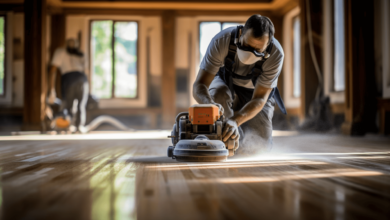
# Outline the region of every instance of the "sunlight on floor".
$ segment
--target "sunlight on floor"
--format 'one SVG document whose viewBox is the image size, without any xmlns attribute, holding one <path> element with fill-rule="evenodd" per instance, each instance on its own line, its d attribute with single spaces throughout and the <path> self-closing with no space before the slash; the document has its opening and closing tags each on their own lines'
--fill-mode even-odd
<svg viewBox="0 0 390 220">
<path fill-rule="evenodd" d="M 4 136 L 0 136 L 0 141 L 25 140 L 115 140 L 138 139 L 167 139 L 168 136 L 172 134 L 170 130 L 148 130 L 146 131 L 123 132 L 113 131 L 94 131 L 87 134 L 54 134 L 39 134 L 39 132 L 12 132 L 16 135 Z M 298 135 L 300 133 L 293 131 L 283 131 L 273 130 L 273 137 L 290 136 Z"/>
</svg>

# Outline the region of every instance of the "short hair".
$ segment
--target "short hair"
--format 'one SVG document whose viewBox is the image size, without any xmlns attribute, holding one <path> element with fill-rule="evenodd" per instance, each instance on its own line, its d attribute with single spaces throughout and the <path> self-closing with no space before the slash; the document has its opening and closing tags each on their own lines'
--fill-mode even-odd
<svg viewBox="0 0 390 220">
<path fill-rule="evenodd" d="M 243 33 L 241 34 L 245 34 L 247 30 L 252 29 L 252 33 L 253 37 L 258 38 L 260 38 L 264 36 L 264 35 L 268 35 L 270 40 L 271 40 L 275 33 L 275 29 L 273 24 L 271 20 L 267 17 L 259 15 L 260 14 L 256 14 L 254 15 L 253 15 L 247 20 L 243 29 Z"/>
</svg>

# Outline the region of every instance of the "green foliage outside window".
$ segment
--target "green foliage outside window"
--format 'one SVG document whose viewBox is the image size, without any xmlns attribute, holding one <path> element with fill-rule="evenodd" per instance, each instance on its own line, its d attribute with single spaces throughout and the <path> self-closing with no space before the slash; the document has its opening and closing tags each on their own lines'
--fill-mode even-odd
<svg viewBox="0 0 390 220">
<path fill-rule="evenodd" d="M 111 98 L 112 82 L 112 33 L 112 29 L 113 21 L 96 21 L 92 23 L 91 33 L 92 57 L 92 93 L 100 98 Z"/>
<path fill-rule="evenodd" d="M 125 98 L 135 98 L 137 95 L 137 49 L 138 31 L 137 22 L 132 22 L 122 21 L 114 22 L 110 20 L 104 21 L 93 21 L 91 26 L 92 70 L 92 93 L 100 98 L 110 98 L 114 97 Z M 114 40 L 114 48 L 112 48 L 112 40 Z M 114 82 L 114 91 L 112 90 L 113 80 Z M 114 65 L 112 62 L 114 57 Z M 114 73 L 113 70 L 113 64 L 114 66 Z"/>
</svg>

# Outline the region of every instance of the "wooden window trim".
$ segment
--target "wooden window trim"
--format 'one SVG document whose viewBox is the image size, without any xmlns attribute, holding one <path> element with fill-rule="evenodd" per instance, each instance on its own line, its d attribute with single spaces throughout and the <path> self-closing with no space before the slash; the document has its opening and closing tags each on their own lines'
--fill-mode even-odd
<svg viewBox="0 0 390 220">
<path fill-rule="evenodd" d="M 294 78 L 295 74 L 294 70 L 295 65 L 294 64 L 294 43 L 295 37 L 294 33 L 295 33 L 294 29 L 294 25 L 295 19 L 300 19 L 300 22 L 301 24 L 300 13 L 295 16 L 291 18 L 291 33 L 292 38 L 291 43 L 291 52 L 290 56 L 292 57 L 292 61 L 291 63 L 292 65 L 291 70 L 292 68 L 291 74 L 292 72 L 291 89 L 291 93 L 293 98 L 295 98 L 299 99 L 301 96 L 301 88 L 299 88 L 300 90 L 300 94 L 299 96 L 295 96 L 294 93 L 295 86 L 294 83 Z"/>
<path fill-rule="evenodd" d="M 7 15 L 5 14 L 0 14 L 0 17 L 4 17 L 4 31 L 3 29 L 4 37 L 4 58 L 3 67 L 4 73 L 3 82 L 3 94 L 0 94 L 0 98 L 6 98 L 7 94 L 7 63 L 8 59 L 7 58 L 8 54 L 7 49 L 7 29 Z"/>
<path fill-rule="evenodd" d="M 338 91 L 336 91 L 335 86 L 335 61 L 336 58 L 335 53 L 335 44 L 336 46 L 335 40 L 336 42 L 335 33 L 335 0 L 331 0 L 333 1 L 330 1 L 331 11 L 331 26 L 332 44 L 330 48 L 332 56 L 332 58 L 330 62 L 332 67 L 331 71 L 330 80 L 330 88 L 328 88 L 330 93 L 337 94 L 343 95 L 346 89 L 345 87 L 344 90 Z M 346 27 L 345 22 L 345 18 L 344 20 L 344 31 Z M 346 43 L 346 42 L 344 39 L 344 48 Z M 345 0 L 343 0 L 344 6 L 345 4 Z M 346 55 L 346 51 L 345 50 L 344 55 Z M 345 64 L 347 62 L 346 58 L 345 60 Z M 344 13 L 344 19 L 345 17 L 345 11 Z"/>
<path fill-rule="evenodd" d="M 323 1 L 324 15 L 323 14 L 324 24 L 323 30 L 324 36 L 323 44 L 324 52 L 323 60 L 324 66 L 323 74 L 324 82 L 324 94 L 330 97 L 330 103 L 343 103 L 346 101 L 345 96 L 347 89 L 346 87 L 344 91 L 334 91 L 334 69 L 335 59 L 334 61 L 335 54 L 334 49 L 335 41 L 334 31 L 335 27 L 334 22 L 334 0 L 330 1 Z M 344 18 L 346 15 L 344 13 Z M 347 43 L 347 41 L 344 42 Z M 347 53 L 347 51 L 344 52 Z"/>
</svg>

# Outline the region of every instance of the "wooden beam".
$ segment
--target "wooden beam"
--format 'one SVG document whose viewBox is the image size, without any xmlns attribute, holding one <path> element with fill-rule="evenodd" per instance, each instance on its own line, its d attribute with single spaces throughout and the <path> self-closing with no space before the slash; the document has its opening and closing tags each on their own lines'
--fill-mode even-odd
<svg viewBox="0 0 390 220">
<path fill-rule="evenodd" d="M 116 9 L 108 8 L 104 9 L 98 8 L 63 8 L 49 7 L 49 12 L 53 14 L 57 14 L 61 13 L 69 15 L 131 15 L 138 16 L 136 15 L 145 16 L 161 16 L 163 11 L 161 10 L 149 9 L 151 10 L 141 9 Z"/>
<path fill-rule="evenodd" d="M 162 64 L 163 68 L 162 75 L 162 116 L 163 128 L 171 128 L 174 123 L 175 116 L 176 112 L 176 86 L 175 61 L 174 56 L 175 58 L 174 50 L 175 52 L 175 20 L 176 16 L 175 11 L 164 11 L 162 16 L 162 20 L 163 42 L 162 48 L 163 53 L 162 58 Z"/>
<path fill-rule="evenodd" d="M 20 12 L 24 12 L 24 10 L 23 3 L 18 3 L 20 4 L 14 3 L 1 3 L 0 1 L 0 7 L 1 11 L 7 11 Z"/>
<path fill-rule="evenodd" d="M 237 3 L 237 0 L 184 0 L 186 1 L 180 0 L 143 0 L 143 2 L 160 3 L 173 3 L 171 2 L 181 3 L 185 2 L 188 3 L 188 2 L 195 3 Z M 102 2 L 141 2 L 138 0 L 63 0 L 63 2 L 89 2 L 93 3 Z M 246 3 L 270 3 L 274 0 L 242 0 L 239 2 Z"/>
<path fill-rule="evenodd" d="M 319 86 L 319 82 L 314 63 L 314 59 L 316 60 L 319 66 L 320 72 L 322 69 L 322 53 L 320 44 L 314 44 L 314 38 L 313 36 L 314 57 L 310 50 L 309 31 L 312 30 L 312 36 L 316 35 L 321 36 L 322 18 L 321 6 L 320 2 L 313 0 L 309 0 L 310 4 L 310 8 L 307 8 L 307 4 L 306 0 L 301 0 L 300 3 L 301 13 L 300 11 L 301 29 L 301 60 L 300 58 L 301 66 L 301 107 L 300 120 L 306 119 L 309 114 L 309 108 L 311 104 L 315 99 L 318 86 Z M 308 18 L 311 22 L 311 30 L 307 23 Z M 308 17 L 307 10 L 310 10 L 310 17 Z"/>
<path fill-rule="evenodd" d="M 376 93 L 375 79 L 373 74 L 374 58 L 373 54 L 374 42 L 374 32 L 373 28 L 374 24 L 374 10 L 373 2 L 369 2 L 362 0 L 346 0 L 345 5 L 345 23 L 346 27 L 345 38 L 346 46 L 345 95 L 345 121 L 342 125 L 342 133 L 346 135 L 363 135 L 367 132 L 376 130 L 375 126 L 376 108 L 377 104 L 375 99 Z"/>
<path fill-rule="evenodd" d="M 155 9 L 115 9 L 85 8 L 59 8 L 48 6 L 48 14 L 55 14 L 78 15 L 127 15 L 152 16 L 161 16 L 165 10 Z M 270 17 L 275 16 L 275 12 L 270 10 L 243 10 L 239 11 L 235 10 L 182 10 L 175 10 L 177 16 L 212 16 L 250 16 L 254 14 L 260 14 L 264 16 Z"/>
<path fill-rule="evenodd" d="M 92 2 L 80 1 L 70 1 L 52 0 L 48 0 L 48 4 L 52 7 L 65 8 L 89 8 L 112 9 L 114 8 L 119 9 L 144 9 L 148 10 L 152 9 L 169 10 L 232 10 L 236 11 L 241 10 L 245 11 L 250 10 L 271 10 L 278 11 L 282 9 L 292 1 L 297 1 L 295 0 L 273 0 L 269 2 L 262 2 L 254 0 L 250 2 L 242 2 L 228 0 L 231 2 L 220 1 L 218 2 L 203 0 L 208 2 L 194 2 L 182 0 L 175 1 L 162 1 L 158 2 L 140 1 L 96 1 Z"/>
<path fill-rule="evenodd" d="M 23 127 L 27 130 L 45 130 L 42 122 L 45 115 L 45 103 L 47 87 L 46 86 L 46 37 L 46 0 L 26 0 L 24 4 L 25 22 L 25 28 L 24 61 L 25 65 L 24 70 L 24 89 L 25 93 L 24 98 L 24 116 L 23 120 L 24 124 Z"/>
<path fill-rule="evenodd" d="M 301 102 L 299 117 L 302 123 L 306 115 L 306 105 L 307 105 L 305 101 L 306 99 L 306 90 L 305 85 L 306 81 L 305 80 L 306 72 L 306 68 L 305 68 L 307 52 L 306 53 L 307 32 L 307 27 L 306 22 L 305 22 L 307 18 L 306 13 L 307 8 L 306 7 L 305 0 L 300 0 L 300 10 L 301 10 L 299 15 L 300 17 L 300 23 L 301 29 L 300 33 L 301 37 L 301 47 L 300 51 L 301 51 L 300 57 L 301 75 L 301 89 L 300 104 Z"/>
</svg>

